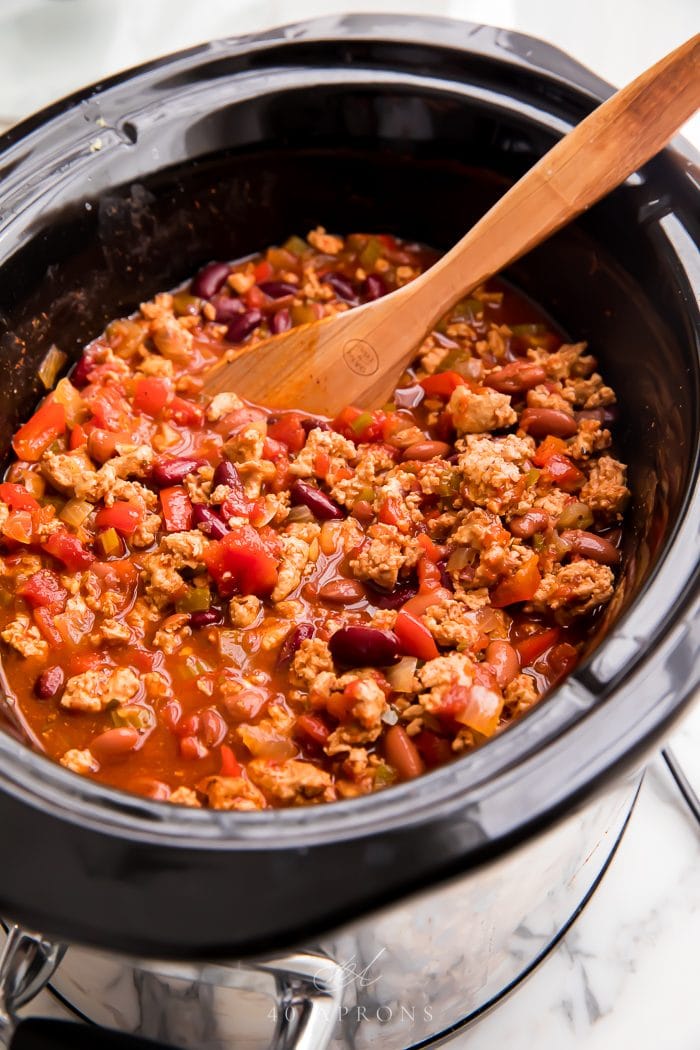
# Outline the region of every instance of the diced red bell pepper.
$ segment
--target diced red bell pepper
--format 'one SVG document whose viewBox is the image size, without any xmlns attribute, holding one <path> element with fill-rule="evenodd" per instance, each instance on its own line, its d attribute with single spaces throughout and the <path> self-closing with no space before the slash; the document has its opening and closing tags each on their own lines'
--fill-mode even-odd
<svg viewBox="0 0 700 1050">
<path fill-rule="evenodd" d="M 330 733 L 328 726 L 317 716 L 304 714 L 298 717 L 296 721 L 295 732 L 321 747 L 325 746 L 328 740 Z"/>
<path fill-rule="evenodd" d="M 232 748 L 225 744 L 221 744 L 220 749 L 221 761 L 220 776 L 231 777 L 240 777 L 242 770 L 241 766 L 236 758 Z"/>
<path fill-rule="evenodd" d="M 491 593 L 491 604 L 496 608 L 502 608 L 514 603 L 528 600 L 532 598 L 540 585 L 541 577 L 537 555 L 533 555 L 511 576 L 507 577 L 498 584 Z"/>
<path fill-rule="evenodd" d="M 167 378 L 157 377 L 145 377 L 137 380 L 135 384 L 133 402 L 136 410 L 155 417 L 160 413 L 169 401 L 172 395 L 172 384 Z"/>
<path fill-rule="evenodd" d="M 87 442 L 87 432 L 81 424 L 77 424 L 71 428 L 69 439 L 69 448 L 71 451 L 84 446 Z"/>
<path fill-rule="evenodd" d="M 55 612 L 48 607 L 39 606 L 34 609 L 32 615 L 37 626 L 48 643 L 55 647 L 61 647 L 65 644 L 63 637 L 56 627 L 54 620 Z"/>
<path fill-rule="evenodd" d="M 417 542 L 423 549 L 425 553 L 425 557 L 430 561 L 436 563 L 443 557 L 443 553 L 440 549 L 426 533 L 419 533 L 417 537 Z"/>
<path fill-rule="evenodd" d="M 420 591 L 432 590 L 442 585 L 442 577 L 440 569 L 437 563 L 429 558 L 424 554 L 420 559 L 417 566 Z"/>
<path fill-rule="evenodd" d="M 270 279 L 273 272 L 273 268 L 270 262 L 266 260 L 262 260 L 254 266 L 254 277 L 257 284 L 264 282 Z"/>
<path fill-rule="evenodd" d="M 382 502 L 379 508 L 378 515 L 378 520 L 384 524 L 390 525 L 398 527 L 400 531 L 406 532 L 410 527 L 410 518 L 408 515 L 407 510 L 401 499 L 396 496 L 389 495 Z"/>
<path fill-rule="evenodd" d="M 58 575 L 49 569 L 42 569 L 35 573 L 18 588 L 17 593 L 22 597 L 34 608 L 45 607 L 55 611 L 62 611 L 65 605 L 67 597 L 67 590 L 61 585 Z"/>
<path fill-rule="evenodd" d="M 24 486 L 16 483 L 6 482 L 0 484 L 0 499 L 9 506 L 12 510 L 26 510 L 32 512 L 39 509 L 39 502 L 28 492 Z"/>
<path fill-rule="evenodd" d="M 394 628 L 394 632 L 398 638 L 402 651 L 407 655 L 414 656 L 422 660 L 429 660 L 437 658 L 440 654 L 430 630 L 418 619 L 403 609 L 398 613 Z"/>
<path fill-rule="evenodd" d="M 66 418 L 64 406 L 48 397 L 30 419 L 18 430 L 12 441 L 12 445 L 15 452 L 20 459 L 30 462 L 37 462 L 43 453 L 66 429 Z"/>
<path fill-rule="evenodd" d="M 563 439 L 549 434 L 541 443 L 538 447 L 533 457 L 534 464 L 539 467 L 544 467 L 552 456 L 565 454 L 567 448 L 567 444 Z"/>
<path fill-rule="evenodd" d="M 66 530 L 61 530 L 54 533 L 42 544 L 42 548 L 60 561 L 71 571 L 77 571 L 87 568 L 95 559 L 93 554 L 85 548 L 78 538 L 72 535 Z"/>
<path fill-rule="evenodd" d="M 165 527 L 168 532 L 188 531 L 192 526 L 193 507 L 185 486 L 173 486 L 160 490 L 159 494 L 163 513 Z"/>
<path fill-rule="evenodd" d="M 2 532 L 3 536 L 17 543 L 28 544 L 32 542 L 34 526 L 31 512 L 27 510 L 15 510 L 10 512 L 2 527 Z"/>
<path fill-rule="evenodd" d="M 448 400 L 456 388 L 465 384 L 467 380 L 457 372 L 449 370 L 428 376 L 420 380 L 420 384 L 423 388 L 428 396 L 433 397 L 438 397 Z"/>
<path fill-rule="evenodd" d="M 555 454 L 549 457 L 542 471 L 542 478 L 548 480 L 569 492 L 576 491 L 584 483 L 585 475 L 564 455 Z"/>
<path fill-rule="evenodd" d="M 116 501 L 111 507 L 104 507 L 96 515 L 95 523 L 98 530 L 113 528 L 123 535 L 131 535 L 136 529 L 143 519 L 144 512 L 141 506 L 131 501 Z"/>
<path fill-rule="evenodd" d="M 131 423 L 131 408 L 120 386 L 112 382 L 108 385 L 87 388 L 83 395 L 84 400 L 92 413 L 94 423 L 99 428 L 110 431 L 126 431 Z"/>
<path fill-rule="evenodd" d="M 213 542 L 205 552 L 203 559 L 222 596 L 229 596 L 237 592 L 244 594 L 254 594 L 262 597 L 268 595 L 277 582 L 278 559 L 272 555 L 256 530 L 246 524 L 237 527 L 219 541 Z"/>
<path fill-rule="evenodd" d="M 291 452 L 299 452 L 303 447 L 306 441 L 306 433 L 301 422 L 304 417 L 300 414 L 291 412 L 282 416 L 275 422 L 269 425 L 267 430 L 268 438 L 284 443 Z"/>
<path fill-rule="evenodd" d="M 168 406 L 168 410 L 173 420 L 177 423 L 184 426 L 201 426 L 204 421 L 204 411 L 199 405 L 178 396 L 174 396 L 171 400 Z"/>
<path fill-rule="evenodd" d="M 541 655 L 558 642 L 561 632 L 558 627 L 554 627 L 531 635 L 513 644 L 519 655 L 521 666 L 532 665 Z"/>
</svg>

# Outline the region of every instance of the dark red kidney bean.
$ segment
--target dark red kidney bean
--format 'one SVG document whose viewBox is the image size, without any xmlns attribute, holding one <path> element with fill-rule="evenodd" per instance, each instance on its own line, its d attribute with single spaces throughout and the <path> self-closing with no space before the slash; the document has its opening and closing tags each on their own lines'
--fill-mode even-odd
<svg viewBox="0 0 700 1050">
<path fill-rule="evenodd" d="M 425 392 L 422 386 L 416 384 L 408 387 L 399 388 L 394 391 L 394 402 L 398 408 L 408 409 L 416 407 L 422 402 L 425 396 Z"/>
<path fill-rule="evenodd" d="M 173 458 L 156 460 L 151 469 L 151 481 L 158 487 L 167 487 L 181 483 L 185 477 L 197 470 L 201 462 L 192 458 L 174 457 Z"/>
<path fill-rule="evenodd" d="M 447 456 L 451 450 L 451 446 L 444 442 L 439 441 L 425 440 L 427 441 L 417 442 L 405 448 L 402 454 L 402 460 L 410 460 L 427 461 L 434 458 Z"/>
<path fill-rule="evenodd" d="M 293 483 L 290 492 L 292 505 L 302 504 L 309 508 L 316 518 L 323 521 L 345 518 L 343 510 L 321 491 L 317 488 L 305 482 L 298 480 Z"/>
<path fill-rule="evenodd" d="M 296 286 L 288 282 L 280 281 L 267 281 L 259 284 L 258 287 L 268 296 L 273 299 L 277 299 L 292 295 L 293 296 L 297 294 L 298 290 Z"/>
<path fill-rule="evenodd" d="M 550 519 L 547 511 L 535 508 L 528 511 L 523 515 L 512 519 L 509 524 L 509 528 L 512 534 L 519 538 L 530 538 L 537 533 L 545 531 L 550 525 Z"/>
<path fill-rule="evenodd" d="M 227 724 L 223 717 L 219 712 L 212 708 L 209 708 L 201 713 L 201 735 L 203 743 L 210 748 L 218 746 L 225 738 L 228 728 Z"/>
<path fill-rule="evenodd" d="M 602 406 L 590 409 L 577 410 L 574 414 L 577 421 L 585 419 L 593 419 L 597 420 L 603 424 L 612 424 L 617 421 L 618 415 L 617 406 L 614 405 Z"/>
<path fill-rule="evenodd" d="M 189 625 L 194 629 L 199 629 L 210 626 L 217 626 L 223 624 L 224 620 L 224 614 L 222 610 L 217 608 L 211 608 L 208 610 L 201 610 L 190 613 Z"/>
<path fill-rule="evenodd" d="M 319 429 L 323 431 L 330 431 L 331 427 L 326 421 L 319 419 L 307 418 L 300 421 L 301 426 L 307 436 L 314 429 Z"/>
<path fill-rule="evenodd" d="M 366 301 L 374 301 L 386 294 L 388 290 L 386 284 L 380 276 L 375 274 L 371 274 L 363 281 L 360 291 L 361 297 Z"/>
<path fill-rule="evenodd" d="M 400 609 L 408 600 L 416 595 L 418 591 L 418 586 L 408 583 L 402 584 L 396 587 L 390 592 L 382 591 L 368 583 L 367 585 L 368 599 L 375 607 L 382 609 Z"/>
<path fill-rule="evenodd" d="M 245 497 L 245 492 L 242 480 L 236 467 L 229 459 L 222 459 L 215 469 L 212 480 L 212 491 L 221 485 L 228 486 L 234 495 Z"/>
<path fill-rule="evenodd" d="M 34 693 L 40 699 L 49 699 L 55 697 L 63 687 L 65 680 L 65 674 L 61 667 L 57 666 L 52 666 L 43 671 L 36 680 L 34 686 Z"/>
<path fill-rule="evenodd" d="M 204 504 L 194 503 L 192 509 L 192 518 L 193 526 L 197 527 L 201 527 L 201 531 L 206 535 L 214 539 L 221 539 L 231 531 L 216 513 L 211 508 Z"/>
<path fill-rule="evenodd" d="M 282 308 L 274 313 L 269 323 L 272 334 L 280 334 L 291 329 L 292 325 L 292 320 L 290 311 L 286 308 Z"/>
<path fill-rule="evenodd" d="M 409 780 L 421 775 L 424 770 L 424 765 L 416 746 L 403 727 L 399 725 L 393 725 L 387 730 L 384 740 L 384 751 L 387 761 L 397 772 L 401 780 Z"/>
<path fill-rule="evenodd" d="M 234 296 L 221 296 L 212 297 L 211 303 L 214 307 L 216 312 L 215 317 L 215 322 L 223 324 L 228 324 L 245 311 L 245 307 L 242 301 L 238 298 Z"/>
<path fill-rule="evenodd" d="M 619 559 L 620 555 L 618 550 L 606 539 L 593 533 L 582 530 L 563 530 L 560 538 L 569 545 L 572 552 L 602 564 L 609 565 L 615 564 Z"/>
<path fill-rule="evenodd" d="M 554 409 L 540 408 L 526 408 L 521 415 L 519 422 L 520 427 L 536 438 L 543 438 L 549 435 L 553 435 L 562 438 L 567 438 L 576 434 L 578 428 L 576 420 L 566 412 Z"/>
<path fill-rule="evenodd" d="M 515 361 L 489 374 L 484 380 L 484 384 L 502 393 L 512 395 L 523 392 L 545 382 L 547 378 L 544 368 L 534 363 Z"/>
<path fill-rule="evenodd" d="M 227 330 L 226 338 L 229 342 L 236 343 L 242 342 L 246 338 L 259 326 L 262 320 L 262 314 L 260 310 L 256 309 L 251 309 L 241 314 L 230 323 Z"/>
<path fill-rule="evenodd" d="M 69 375 L 69 378 L 73 386 L 80 389 L 87 385 L 89 378 L 89 374 L 95 365 L 89 354 L 83 354 Z"/>
<path fill-rule="evenodd" d="M 357 304 L 357 297 L 351 281 L 345 275 L 332 271 L 322 276 L 321 281 L 330 285 L 333 289 L 338 297 L 351 304 Z"/>
<path fill-rule="evenodd" d="M 502 640 L 495 640 L 490 643 L 485 652 L 485 661 L 494 668 L 497 681 L 501 689 L 505 689 L 520 672 L 520 662 L 517 652 L 509 642 Z"/>
<path fill-rule="evenodd" d="M 340 664 L 350 667 L 372 666 L 381 667 L 396 663 L 401 657 L 399 641 L 393 631 L 363 626 L 349 626 L 338 629 L 331 637 L 328 644 L 332 655 Z"/>
<path fill-rule="evenodd" d="M 315 632 L 315 628 L 313 624 L 306 622 L 301 622 L 286 637 L 279 651 L 276 663 L 278 669 L 284 669 L 289 667 L 296 652 L 299 648 L 304 640 L 312 638 Z"/>
<path fill-rule="evenodd" d="M 348 579 L 336 579 L 325 584 L 317 591 L 316 598 L 334 604 L 342 605 L 351 604 L 364 598 L 366 594 L 363 584 L 359 581 Z"/>
<path fill-rule="evenodd" d="M 572 671 L 578 662 L 578 651 L 574 646 L 567 642 L 563 642 L 556 645 L 552 648 L 547 656 L 547 662 L 555 675 L 555 680 L 557 681 Z"/>
<path fill-rule="evenodd" d="M 102 762 L 107 762 L 121 758 L 135 749 L 139 741 L 139 731 L 132 727 L 121 727 L 108 730 L 95 737 L 90 744 L 90 749 L 97 759 Z"/>
<path fill-rule="evenodd" d="M 218 262 L 212 262 L 203 267 L 192 280 L 190 290 L 192 294 L 208 300 L 219 291 L 225 282 L 230 272 L 229 264 Z"/>
</svg>

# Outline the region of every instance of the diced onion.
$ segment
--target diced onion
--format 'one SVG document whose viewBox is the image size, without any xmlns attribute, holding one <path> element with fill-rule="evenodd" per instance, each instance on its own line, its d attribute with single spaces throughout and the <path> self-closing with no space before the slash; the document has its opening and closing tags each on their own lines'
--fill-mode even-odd
<svg viewBox="0 0 700 1050">
<path fill-rule="evenodd" d="M 86 408 L 80 393 L 72 384 L 69 379 L 64 378 L 59 381 L 53 394 L 53 399 L 64 407 L 67 422 L 69 426 L 72 426 L 86 416 Z"/>
<path fill-rule="evenodd" d="M 398 663 L 391 667 L 386 672 L 386 677 L 394 691 L 399 692 L 412 692 L 414 687 L 414 676 L 417 665 L 417 658 L 408 656 L 402 658 Z"/>
<path fill-rule="evenodd" d="M 297 753 L 297 748 L 291 740 L 275 731 L 267 729 L 260 725 L 244 725 L 239 726 L 237 732 L 242 741 L 251 753 L 257 757 L 275 759 L 280 761 L 294 757 Z"/>
<path fill-rule="evenodd" d="M 465 547 L 458 547 L 449 556 L 446 567 L 449 573 L 460 572 L 467 567 L 473 564 L 477 557 L 477 552 L 471 548 Z"/>
<path fill-rule="evenodd" d="M 299 505 L 291 508 L 288 515 L 287 522 L 311 522 L 315 520 L 314 516 L 310 508 L 304 505 Z"/>
<path fill-rule="evenodd" d="M 65 503 L 58 516 L 66 524 L 75 529 L 80 528 L 94 508 L 89 502 L 74 498 Z"/>
<path fill-rule="evenodd" d="M 57 376 L 67 359 L 67 355 L 52 344 L 38 369 L 38 376 L 46 390 L 52 389 Z"/>
</svg>

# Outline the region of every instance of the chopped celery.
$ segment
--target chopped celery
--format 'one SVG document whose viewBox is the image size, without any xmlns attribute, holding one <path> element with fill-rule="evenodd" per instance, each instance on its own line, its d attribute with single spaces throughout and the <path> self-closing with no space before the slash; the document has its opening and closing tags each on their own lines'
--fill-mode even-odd
<svg viewBox="0 0 700 1050">
<path fill-rule="evenodd" d="M 308 243 L 303 239 L 296 235 L 291 235 L 284 244 L 283 248 L 297 257 L 305 255 L 310 249 Z"/>
<path fill-rule="evenodd" d="M 187 593 L 176 602 L 176 607 L 178 612 L 192 612 L 207 611 L 211 605 L 211 593 L 209 587 L 191 587 Z"/>
<path fill-rule="evenodd" d="M 53 386 L 57 376 L 67 359 L 67 355 L 52 344 L 38 369 L 38 376 L 46 390 L 50 390 Z"/>
<path fill-rule="evenodd" d="M 372 414 L 369 412 L 362 412 L 359 416 L 350 423 L 350 427 L 356 435 L 360 434 L 372 424 Z"/>
<path fill-rule="evenodd" d="M 382 246 L 379 240 L 375 237 L 371 236 L 362 250 L 359 256 L 360 265 L 367 271 L 371 271 L 375 264 L 382 254 Z"/>
<path fill-rule="evenodd" d="M 114 528 L 110 527 L 99 534 L 96 539 L 95 543 L 100 553 L 105 557 L 115 556 L 121 553 L 122 549 L 122 542 L 120 536 Z"/>
</svg>

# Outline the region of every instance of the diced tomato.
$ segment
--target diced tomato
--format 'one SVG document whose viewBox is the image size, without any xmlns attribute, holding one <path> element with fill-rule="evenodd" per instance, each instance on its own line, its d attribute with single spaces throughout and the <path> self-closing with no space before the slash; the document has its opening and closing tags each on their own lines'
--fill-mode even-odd
<svg viewBox="0 0 700 1050">
<path fill-rule="evenodd" d="M 128 652 L 125 656 L 124 662 L 131 664 L 139 671 L 144 672 L 149 672 L 155 670 L 162 662 L 162 653 L 158 651 L 153 652 L 145 649 L 128 647 Z"/>
<path fill-rule="evenodd" d="M 552 456 L 564 454 L 567 449 L 567 444 L 563 439 L 549 434 L 539 445 L 533 457 L 534 464 L 539 467 L 544 467 Z"/>
<path fill-rule="evenodd" d="M 253 285 L 244 295 L 243 298 L 249 310 L 250 309 L 260 309 L 267 300 L 265 294 L 257 285 Z"/>
<path fill-rule="evenodd" d="M 128 595 L 135 587 L 138 577 L 138 572 L 131 560 L 118 560 L 109 562 L 96 562 L 92 567 L 92 572 L 102 580 L 104 586 L 110 589 L 120 591 Z"/>
<path fill-rule="evenodd" d="M 269 280 L 273 272 L 273 268 L 269 261 L 265 260 L 262 260 L 254 266 L 254 277 L 257 284 Z"/>
<path fill-rule="evenodd" d="M 446 764 L 454 755 L 448 740 L 431 731 L 424 730 L 412 738 L 427 767 L 434 768 Z"/>
<path fill-rule="evenodd" d="M 557 643 L 561 633 L 559 627 L 554 627 L 531 635 L 513 644 L 520 657 L 521 666 L 532 665 L 544 652 Z"/>
<path fill-rule="evenodd" d="M 450 686 L 443 702 L 443 708 L 438 714 L 444 713 L 445 715 L 485 736 L 491 736 L 497 728 L 504 700 L 498 691 L 478 682 L 470 686 L 455 684 Z"/>
<path fill-rule="evenodd" d="M 410 527 L 410 520 L 405 506 L 400 498 L 390 495 L 383 500 L 379 508 L 378 517 L 379 521 L 385 524 L 398 527 L 402 531 L 407 531 Z"/>
<path fill-rule="evenodd" d="M 20 459 L 30 462 L 37 462 L 43 453 L 66 429 L 66 420 L 65 409 L 62 405 L 47 398 L 34 414 L 17 432 L 12 441 L 12 445 L 15 452 Z"/>
<path fill-rule="evenodd" d="M 173 397 L 168 406 L 168 411 L 174 421 L 183 426 L 201 426 L 204 421 L 204 411 L 199 405 L 178 396 Z"/>
<path fill-rule="evenodd" d="M 256 530 L 249 526 L 243 525 L 237 527 L 219 541 L 213 542 L 205 552 L 203 559 L 222 596 L 229 596 L 237 591 L 243 594 L 255 594 L 261 597 L 269 594 L 276 584 L 277 578 L 278 559 L 272 555 Z"/>
<path fill-rule="evenodd" d="M 268 437 L 276 441 L 284 443 L 291 452 L 299 452 L 303 447 L 306 440 L 306 433 L 301 422 L 304 417 L 297 413 L 286 413 L 275 422 L 269 425 L 267 431 Z"/>
<path fill-rule="evenodd" d="M 562 642 L 553 647 L 547 658 L 547 662 L 552 669 L 555 676 L 554 680 L 557 681 L 571 672 L 578 662 L 578 651 L 575 646 L 567 642 Z"/>
<path fill-rule="evenodd" d="M 415 656 L 422 660 L 430 660 L 436 658 L 440 655 L 438 649 L 431 633 L 423 623 L 404 608 L 398 613 L 394 628 L 394 631 L 398 638 L 403 652 L 407 655 Z"/>
<path fill-rule="evenodd" d="M 347 687 L 342 693 L 338 692 L 332 692 L 326 703 L 326 709 L 331 716 L 341 723 L 346 721 L 351 715 L 358 698 L 350 688 Z"/>
<path fill-rule="evenodd" d="M 8 539 L 12 540 L 17 543 L 28 544 L 32 542 L 34 525 L 31 512 L 27 510 L 16 510 L 11 511 L 2 527 L 2 534 Z"/>
<path fill-rule="evenodd" d="M 37 626 L 48 643 L 55 647 L 60 647 L 64 645 L 64 640 L 57 628 L 54 621 L 55 612 L 49 608 L 41 606 L 34 608 L 32 615 Z"/>
<path fill-rule="evenodd" d="M 549 457 L 542 471 L 542 477 L 569 492 L 574 491 L 581 487 L 585 479 L 584 474 L 564 455 L 555 454 Z"/>
<path fill-rule="evenodd" d="M 420 590 L 422 591 L 434 589 L 442 585 L 442 577 L 440 569 L 437 563 L 429 558 L 424 554 L 420 559 L 417 567 Z"/>
<path fill-rule="evenodd" d="M 185 736 L 180 739 L 179 745 L 179 749 L 181 757 L 186 760 L 195 760 L 203 758 L 209 753 L 205 745 L 196 736 Z"/>
<path fill-rule="evenodd" d="M 436 605 L 453 597 L 452 592 L 445 588 L 440 586 L 432 589 L 428 588 L 411 598 L 403 605 L 402 610 L 414 617 L 420 617 L 431 605 Z"/>
<path fill-rule="evenodd" d="M 225 744 L 221 744 L 220 748 L 221 762 L 221 766 L 219 775 L 227 777 L 240 777 L 242 769 L 231 747 Z"/>
<path fill-rule="evenodd" d="M 143 519 L 144 512 L 141 506 L 131 501 L 117 501 L 110 507 L 104 507 L 96 515 L 95 523 L 98 530 L 113 528 L 123 535 L 131 535 Z"/>
<path fill-rule="evenodd" d="M 76 652 L 70 656 L 68 663 L 68 671 L 71 676 L 83 673 L 90 670 L 94 670 L 109 663 L 104 656 L 98 653 L 90 652 Z M 40 611 L 36 610 L 35 616 Z"/>
<path fill-rule="evenodd" d="M 67 590 L 61 585 L 58 575 L 49 569 L 42 569 L 35 573 L 18 588 L 17 593 L 24 598 L 33 608 L 46 607 L 54 611 L 60 611 L 64 608 L 67 597 Z"/>
<path fill-rule="evenodd" d="M 145 377 L 137 380 L 135 384 L 133 402 L 136 410 L 156 417 L 164 408 L 172 396 L 172 385 L 169 379 L 158 377 Z"/>
<path fill-rule="evenodd" d="M 87 388 L 82 395 L 92 414 L 94 422 L 98 428 L 110 431 L 127 431 L 131 421 L 131 408 L 122 390 L 118 384 L 111 382 L 110 384 Z"/>
<path fill-rule="evenodd" d="M 87 444 L 87 433 L 81 424 L 77 424 L 71 428 L 69 439 L 69 449 L 74 450 Z"/>
<path fill-rule="evenodd" d="M 9 506 L 12 510 L 20 510 L 35 511 L 39 509 L 39 502 L 28 492 L 24 486 L 16 483 L 6 482 L 0 484 L 0 499 Z"/>
<path fill-rule="evenodd" d="M 354 406 L 348 406 L 335 418 L 332 424 L 332 428 L 347 438 L 357 443 L 380 442 L 384 440 L 383 428 L 386 421 L 386 413 L 381 410 L 375 410 L 374 412 L 364 411 Z"/>
<path fill-rule="evenodd" d="M 42 545 L 43 549 L 63 563 L 69 571 L 77 571 L 87 568 L 95 559 L 93 554 L 85 548 L 78 538 L 72 535 L 66 530 L 60 530 L 50 536 Z"/>
<path fill-rule="evenodd" d="M 174 532 L 187 531 L 191 528 L 193 511 L 191 501 L 185 487 L 179 485 L 163 489 L 159 493 L 163 514 L 165 527 L 168 532 Z"/>
<path fill-rule="evenodd" d="M 439 548 L 426 533 L 419 533 L 417 537 L 418 544 L 422 547 L 425 553 L 425 557 L 429 560 L 436 563 L 443 557 L 443 553 Z"/>
<path fill-rule="evenodd" d="M 532 598 L 540 585 L 541 577 L 537 555 L 532 555 L 513 575 L 502 580 L 491 593 L 491 604 L 496 608 L 502 608 L 514 603 L 528 600 Z"/>
<path fill-rule="evenodd" d="M 439 397 L 448 400 L 456 388 L 466 384 L 465 378 L 455 371 L 445 371 L 428 376 L 420 380 L 420 384 L 423 388 L 428 396 L 435 397 Z"/>
<path fill-rule="evenodd" d="M 330 735 L 330 731 L 327 725 L 318 717 L 311 715 L 303 714 L 297 718 L 295 728 L 296 732 L 321 747 L 325 746 Z"/>
</svg>

